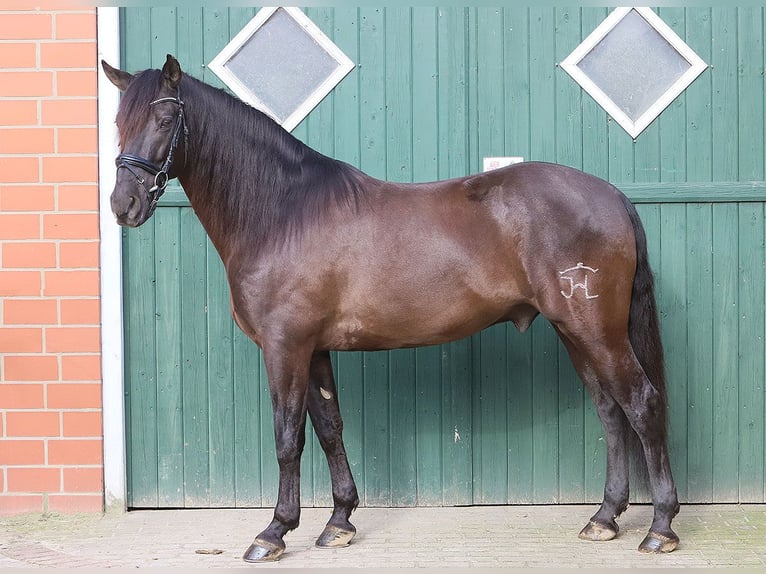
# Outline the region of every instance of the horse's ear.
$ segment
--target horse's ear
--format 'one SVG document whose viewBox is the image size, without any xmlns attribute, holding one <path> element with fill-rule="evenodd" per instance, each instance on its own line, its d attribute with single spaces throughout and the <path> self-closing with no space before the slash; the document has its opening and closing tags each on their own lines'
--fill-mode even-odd
<svg viewBox="0 0 766 574">
<path fill-rule="evenodd" d="M 180 82 L 182 75 L 182 71 L 179 62 L 171 55 L 167 53 L 167 58 L 162 71 L 165 82 L 168 87 L 174 89 L 177 87 Z"/>
<path fill-rule="evenodd" d="M 122 91 L 125 91 L 129 84 L 133 80 L 133 75 L 129 73 L 110 66 L 104 59 L 101 63 L 105 74 L 112 83 Z"/>
</svg>

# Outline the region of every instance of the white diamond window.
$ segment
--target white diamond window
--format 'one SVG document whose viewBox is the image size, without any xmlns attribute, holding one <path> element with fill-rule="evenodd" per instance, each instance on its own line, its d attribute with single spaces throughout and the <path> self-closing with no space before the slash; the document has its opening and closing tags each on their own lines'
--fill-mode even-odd
<svg viewBox="0 0 766 574">
<path fill-rule="evenodd" d="M 209 64 L 210 69 L 242 100 L 268 114 L 289 131 L 301 122 L 310 112 L 354 67 L 353 63 L 300 9 L 291 7 L 270 7 L 261 9 L 254 17 Z"/>
<path fill-rule="evenodd" d="M 617 8 L 561 63 L 561 67 L 613 117 L 634 139 L 707 68 L 707 64 L 656 14 L 650 8 Z"/>
</svg>

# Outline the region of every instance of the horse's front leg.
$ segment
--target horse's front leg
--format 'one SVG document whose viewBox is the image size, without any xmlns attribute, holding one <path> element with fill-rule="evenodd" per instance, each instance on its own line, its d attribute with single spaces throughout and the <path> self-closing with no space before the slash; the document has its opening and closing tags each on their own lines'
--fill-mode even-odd
<svg viewBox="0 0 766 574">
<path fill-rule="evenodd" d="M 312 349 L 307 347 L 289 347 L 285 345 L 271 345 L 263 348 L 272 400 L 276 449 L 279 468 L 279 481 L 278 498 L 272 522 L 254 540 L 242 557 L 246 562 L 261 562 L 278 560 L 285 550 L 284 535 L 298 526 L 300 515 L 300 459 L 305 443 L 305 428 L 307 408 L 307 393 L 310 360 Z"/>
<path fill-rule="evenodd" d="M 316 541 L 316 545 L 321 548 L 334 548 L 347 546 L 357 531 L 348 519 L 359 502 L 356 486 L 351 473 L 342 437 L 343 426 L 329 352 L 316 352 L 311 361 L 310 378 L 308 394 L 308 409 L 314 429 L 327 458 L 331 477 L 334 506 L 333 512 L 324 530 Z"/>
</svg>

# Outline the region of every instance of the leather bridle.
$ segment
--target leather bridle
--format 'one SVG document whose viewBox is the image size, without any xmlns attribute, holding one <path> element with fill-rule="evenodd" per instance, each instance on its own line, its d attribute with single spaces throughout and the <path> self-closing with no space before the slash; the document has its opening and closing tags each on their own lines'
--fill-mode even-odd
<svg viewBox="0 0 766 574">
<path fill-rule="evenodd" d="M 150 201 L 149 214 L 153 213 L 159 200 L 166 188 L 170 178 L 169 173 L 172 167 L 175 152 L 182 132 L 184 136 L 185 150 L 188 142 L 188 129 L 186 125 L 184 113 L 184 103 L 181 99 L 179 88 L 177 96 L 160 98 L 149 103 L 149 107 L 166 102 L 175 103 L 178 107 L 175 126 L 166 159 L 163 165 L 159 168 L 146 159 L 133 154 L 125 153 L 118 155 L 115 161 L 118 170 L 124 168 L 131 172 L 141 186 L 145 186 L 146 180 L 132 168 L 139 168 L 154 176 L 154 185 L 147 190 Z"/>
</svg>

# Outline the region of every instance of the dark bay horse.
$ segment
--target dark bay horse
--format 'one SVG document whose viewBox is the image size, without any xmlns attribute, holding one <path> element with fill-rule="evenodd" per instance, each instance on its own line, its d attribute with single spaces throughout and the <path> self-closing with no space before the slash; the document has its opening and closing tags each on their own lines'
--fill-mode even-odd
<svg viewBox="0 0 766 574">
<path fill-rule="evenodd" d="M 524 332 L 539 313 L 552 323 L 593 399 L 607 438 L 607 471 L 603 504 L 579 535 L 588 540 L 608 540 L 618 535 L 617 519 L 629 502 L 629 435 L 638 434 L 650 481 L 655 518 L 639 549 L 646 552 L 671 552 L 679 543 L 670 523 L 680 509 L 668 457 L 663 356 L 645 235 L 634 206 L 612 184 L 569 167 L 531 162 L 468 177 L 430 183 L 402 184 L 380 181 L 307 147 L 263 114 L 226 93 L 186 75 L 170 54 L 162 70 L 147 70 L 133 75 L 102 63 L 106 75 L 123 93 L 117 117 L 121 148 L 111 206 L 119 225 L 140 226 L 151 216 L 169 178 L 177 177 L 224 264 L 230 287 L 232 314 L 238 326 L 262 349 L 272 398 L 279 473 L 278 499 L 272 522 L 258 535 L 242 557 L 247 561 L 277 560 L 285 549 L 284 535 L 299 525 L 299 472 L 308 412 L 330 467 L 334 510 L 316 545 L 323 547 L 347 546 L 357 530 L 348 520 L 359 500 L 342 439 L 342 424 L 329 352 L 333 350 L 378 350 L 438 344 L 463 338 L 496 323 L 510 321 Z"/>
</svg>

